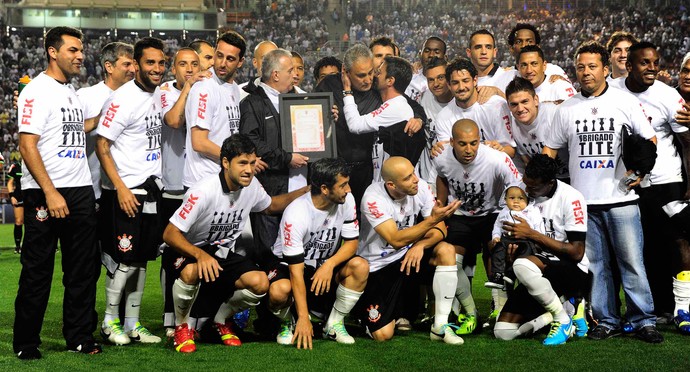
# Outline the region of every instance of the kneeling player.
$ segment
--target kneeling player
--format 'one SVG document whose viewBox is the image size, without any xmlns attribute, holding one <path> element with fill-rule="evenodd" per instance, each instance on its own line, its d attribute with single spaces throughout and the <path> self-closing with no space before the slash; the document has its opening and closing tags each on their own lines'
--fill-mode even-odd
<svg viewBox="0 0 690 372">
<path fill-rule="evenodd" d="M 173 299 L 175 306 L 176 325 L 174 346 L 178 352 L 189 353 L 195 351 L 194 332 L 188 325 L 190 308 L 194 303 L 202 278 L 207 289 L 216 295 L 204 297 L 204 301 L 216 302 L 209 307 L 217 309 L 222 302 L 230 298 L 230 302 L 240 304 L 239 309 L 245 309 L 256 305 L 269 290 L 269 279 L 263 271 L 246 257 L 234 252 L 236 239 L 240 236 L 250 212 L 279 213 L 293 200 L 307 191 L 307 187 L 280 196 L 270 197 L 252 175 L 256 161 L 255 146 L 248 137 L 237 134 L 225 140 L 221 149 L 221 159 L 222 171 L 219 176 L 210 176 L 202 180 L 189 189 L 185 195 L 185 203 L 172 216 L 163 236 L 165 242 L 182 255 L 177 261 L 179 276 L 173 287 Z"/>
<path fill-rule="evenodd" d="M 309 316 L 310 312 L 324 315 L 331 308 L 324 330 L 324 337 L 346 344 L 353 344 L 354 340 L 344 327 L 344 319 L 358 301 L 366 285 L 369 271 L 368 262 L 362 258 L 355 256 L 359 232 L 355 201 L 350 192 L 349 179 L 349 168 L 342 159 L 321 159 L 311 165 L 311 194 L 300 197 L 287 207 L 282 218 L 279 237 L 273 248 L 275 254 L 281 256 L 289 265 L 292 289 L 298 318 L 294 334 L 285 332 L 283 343 L 290 344 L 297 340 L 297 348 L 312 348 L 313 331 Z M 340 246 L 341 236 L 344 242 Z M 332 291 L 331 286 L 338 288 Z"/>
<path fill-rule="evenodd" d="M 428 184 L 415 175 L 413 166 L 406 158 L 392 157 L 383 164 L 381 175 L 385 181 L 371 184 L 365 192 L 361 204 L 363 240 L 359 243 L 358 253 L 369 261 L 370 271 L 368 283 L 357 309 L 364 324 L 374 340 L 383 341 L 393 338 L 396 319 L 400 313 L 398 299 L 410 275 L 433 275 L 432 287 L 435 300 L 435 314 L 430 336 L 431 340 L 441 340 L 450 344 L 463 344 L 463 339 L 455 334 L 448 321 L 457 284 L 457 270 L 455 264 L 455 251 L 453 246 L 442 241 L 446 233 L 444 220 L 455 212 L 460 203 L 456 200 L 443 207 L 436 203 Z M 415 217 L 420 213 L 425 218 L 415 225 Z M 430 266 L 436 267 L 432 274 Z"/>
</svg>

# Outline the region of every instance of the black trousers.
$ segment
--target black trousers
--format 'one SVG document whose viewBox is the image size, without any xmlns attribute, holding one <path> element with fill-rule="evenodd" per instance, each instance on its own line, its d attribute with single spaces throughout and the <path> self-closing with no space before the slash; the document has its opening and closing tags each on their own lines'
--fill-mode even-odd
<svg viewBox="0 0 690 372">
<path fill-rule="evenodd" d="M 97 325 L 97 314 L 95 310 L 96 287 L 100 272 L 100 260 L 96 238 L 95 198 L 92 186 L 57 189 L 65 200 L 70 213 L 66 218 L 58 219 L 49 216 L 44 193 L 39 189 L 24 190 L 26 232 L 21 255 L 22 268 L 15 305 L 15 316 L 13 342 L 14 351 L 17 352 L 41 345 L 40 334 L 51 288 L 57 244 L 59 239 L 61 247 L 64 292 L 63 303 L 63 334 L 68 347 L 74 347 L 92 339 Z"/>
</svg>

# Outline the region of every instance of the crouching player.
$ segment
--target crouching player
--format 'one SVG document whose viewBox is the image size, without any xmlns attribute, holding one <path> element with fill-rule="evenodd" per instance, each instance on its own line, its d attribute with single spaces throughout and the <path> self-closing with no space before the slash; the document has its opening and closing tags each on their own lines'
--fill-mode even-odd
<svg viewBox="0 0 690 372">
<path fill-rule="evenodd" d="M 392 157 L 383 163 L 381 174 L 384 181 L 374 183 L 368 187 L 364 194 L 361 205 L 363 239 L 359 243 L 358 253 L 369 261 L 370 268 L 369 281 L 357 308 L 363 323 L 374 340 L 383 341 L 391 339 L 394 335 L 395 319 L 400 315 L 399 298 L 411 275 L 433 276 L 432 285 L 435 302 L 435 314 L 430 336 L 431 340 L 440 340 L 450 344 L 463 344 L 463 339 L 455 334 L 448 321 L 457 285 L 457 271 L 455 263 L 455 250 L 453 246 L 442 241 L 447 233 L 443 220 L 452 215 L 460 204 L 457 200 L 442 208 L 436 201 L 428 184 L 416 176 L 413 165 L 404 157 Z M 415 225 L 415 218 L 420 212 L 424 219 Z M 435 266 L 433 273 L 430 266 Z"/>
<path fill-rule="evenodd" d="M 206 292 L 213 295 L 203 296 L 204 305 L 216 309 L 226 300 L 235 305 L 238 311 L 257 305 L 276 283 L 276 276 L 270 283 L 267 274 L 248 258 L 235 252 L 235 242 L 241 234 L 250 212 L 261 212 L 269 214 L 281 213 L 291 201 L 307 192 L 308 186 L 291 193 L 270 197 L 253 175 L 256 159 L 256 147 L 247 136 L 236 134 L 225 140 L 221 148 L 222 173 L 202 179 L 186 192 L 183 205 L 173 214 L 163 236 L 164 241 L 182 255 L 176 260 L 179 277 L 174 283 L 172 292 L 176 322 L 174 348 L 179 352 L 190 353 L 195 351 L 194 330 L 188 326 L 189 314 L 203 279 Z M 222 339 L 229 346 L 240 345 L 239 340 L 233 335 Z M 284 303 L 275 308 L 285 308 Z"/>
<path fill-rule="evenodd" d="M 587 227 L 587 205 L 581 193 L 567 184 L 555 179 L 559 168 L 556 160 L 540 154 L 532 157 L 525 170 L 524 181 L 528 195 L 536 200 L 535 206 L 540 210 L 544 221 L 549 221 L 545 225 L 545 234 L 531 228 L 525 219 L 516 216 L 517 223 L 503 222 L 503 233 L 518 239 L 525 239 L 533 242 L 542 248 L 542 252 L 516 259 L 513 264 L 513 270 L 520 283 L 505 304 L 494 328 L 494 333 L 497 338 L 507 340 L 530 334 L 550 323 L 552 328 L 544 341 L 544 345 L 557 345 L 565 343 L 573 333 L 580 337 L 585 336 L 588 330 L 584 314 L 584 303 L 579 301 L 575 315 L 571 318 L 562 304 L 561 296 L 566 298 L 583 296 L 588 286 L 587 270 L 589 262 L 585 253 L 585 243 Z"/>
<path fill-rule="evenodd" d="M 290 344 L 296 342 L 298 348 L 312 349 L 313 331 L 309 312 L 321 317 L 329 314 L 324 329 L 324 338 L 332 339 L 339 343 L 354 344 L 354 338 L 350 336 L 344 326 L 344 320 L 358 301 L 366 285 L 369 272 L 368 261 L 356 255 L 359 232 L 355 199 L 350 192 L 349 179 L 350 170 L 344 160 L 328 158 L 319 160 L 311 165 L 311 195 L 305 195 L 297 199 L 286 208 L 280 224 L 280 235 L 273 248 L 274 253 L 289 264 L 291 283 L 297 316 L 294 336 L 288 329 L 283 334 L 283 342 L 279 339 L 279 343 Z"/>
</svg>

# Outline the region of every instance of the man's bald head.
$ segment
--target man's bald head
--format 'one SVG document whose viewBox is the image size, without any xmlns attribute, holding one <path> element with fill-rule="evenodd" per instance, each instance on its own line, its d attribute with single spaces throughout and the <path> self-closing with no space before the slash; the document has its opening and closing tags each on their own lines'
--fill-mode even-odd
<svg viewBox="0 0 690 372">
<path fill-rule="evenodd" d="M 453 124 L 452 130 L 452 134 L 453 138 L 458 138 L 462 134 L 476 134 L 477 138 L 479 138 L 479 129 L 477 124 L 473 121 L 469 119 L 460 119 Z"/>
<path fill-rule="evenodd" d="M 254 49 L 253 57 L 252 62 L 254 66 L 257 71 L 257 75 L 260 76 L 261 74 L 261 70 L 262 60 L 265 55 L 269 52 L 278 49 L 277 45 L 271 41 L 263 41 L 258 43 Z"/>
<path fill-rule="evenodd" d="M 384 181 L 389 182 L 394 182 L 409 171 L 409 169 L 415 169 L 407 158 L 395 156 L 391 157 L 384 162 L 382 167 L 381 174 Z"/>
</svg>

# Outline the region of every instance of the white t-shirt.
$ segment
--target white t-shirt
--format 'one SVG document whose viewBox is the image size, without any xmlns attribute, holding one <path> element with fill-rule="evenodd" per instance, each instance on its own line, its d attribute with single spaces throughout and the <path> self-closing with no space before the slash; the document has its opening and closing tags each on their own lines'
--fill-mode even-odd
<svg viewBox="0 0 690 372">
<path fill-rule="evenodd" d="M 406 121 L 414 117 L 414 112 L 403 95 L 400 95 L 386 101 L 377 109 L 365 115 L 360 115 L 353 96 L 344 96 L 344 105 L 343 109 L 346 121 L 350 132 L 358 134 L 376 132 L 381 128 L 388 127 L 401 122 Z M 383 162 L 390 157 L 384 151 L 383 144 L 376 140 L 373 147 L 372 158 L 374 172 L 372 181 L 377 182 L 381 180 L 380 173 Z"/>
<path fill-rule="evenodd" d="M 427 126 L 425 129 L 425 134 L 427 142 L 417 165 L 417 170 L 420 177 L 429 183 L 435 183 L 437 174 L 431 158 L 431 149 L 436 142 L 436 129 L 437 117 L 441 110 L 447 106 L 449 102 L 445 103 L 438 102 L 436 98 L 431 91 L 427 90 L 422 95 L 420 103 L 424 109 L 427 117 Z M 452 98 L 450 102 L 454 102 Z"/>
<path fill-rule="evenodd" d="M 611 85 L 628 92 L 639 99 L 652 126 L 656 133 L 657 143 L 657 157 L 654 167 L 648 177 L 643 180 L 640 187 L 648 187 L 653 185 L 677 182 L 682 182 L 682 164 L 680 155 L 673 142 L 673 134 L 687 132 L 688 128 L 677 123 L 675 119 L 676 111 L 683 110 L 684 100 L 676 90 L 661 82 L 657 81 L 645 91 L 640 93 L 631 92 L 625 84 L 625 78 L 613 79 Z"/>
<path fill-rule="evenodd" d="M 495 140 L 505 145 L 509 144 L 514 147 L 515 144 L 510 133 L 510 120 L 511 114 L 508 108 L 506 100 L 499 96 L 492 96 L 487 102 L 480 105 L 477 101 L 467 109 L 460 108 L 453 99 L 438 115 L 437 123 L 435 127 L 438 141 L 449 141 L 452 136 L 452 128 L 455 122 L 461 119 L 471 119 L 480 127 L 480 140 Z"/>
<path fill-rule="evenodd" d="M 644 139 L 651 139 L 655 134 L 642 108 L 640 101 L 630 94 L 614 87 L 608 86 L 603 94 L 597 97 L 590 96 L 586 98 L 580 93 L 559 105 L 551 131 L 546 140 L 545 146 L 554 149 L 568 147 L 570 152 L 569 165 L 571 184 L 585 196 L 588 204 L 606 205 L 634 200 L 638 197 L 632 190 L 625 195 L 618 190 L 619 181 L 625 176 L 626 170 L 622 160 L 621 132 L 624 124 L 634 133 L 640 134 Z"/>
<path fill-rule="evenodd" d="M 220 258 L 226 258 L 229 252 L 235 252 L 235 242 L 240 236 L 249 218 L 249 212 L 262 212 L 271 205 L 271 197 L 266 193 L 258 180 L 254 177 L 249 186 L 233 192 L 229 190 L 221 173 L 213 175 L 209 175 L 191 187 L 185 194 L 183 203 L 171 217 L 170 222 L 179 229 L 190 243 L 200 246 L 225 239 L 230 240 L 220 245 L 214 255 Z"/>
<path fill-rule="evenodd" d="M 540 102 L 545 102 L 564 101 L 577 93 L 572 84 L 564 80 L 557 80 L 551 84 L 549 81 L 549 77 L 547 76 L 544 82 L 541 83 L 535 90 Z"/>
<path fill-rule="evenodd" d="M 546 139 L 551 130 L 556 111 L 558 107 L 554 102 L 540 102 L 538 108 L 538 114 L 532 124 L 526 125 L 517 122 L 511 114 L 511 125 L 513 137 L 517 145 L 516 153 L 520 156 L 524 156 L 531 158 L 535 155 L 541 154 Z M 560 148 L 556 160 L 558 164 L 558 170 L 557 177 L 560 179 L 569 178 L 568 165 L 569 153 L 567 148 Z"/>
<path fill-rule="evenodd" d="M 413 196 L 407 196 L 399 200 L 393 200 L 385 189 L 384 182 L 375 182 L 367 188 L 363 196 L 360 208 L 362 217 L 361 234 L 364 238 L 359 240 L 358 255 L 368 260 L 370 267 L 370 272 L 374 272 L 403 257 L 411 245 L 396 250 L 374 230 L 379 224 L 392 219 L 400 230 L 411 227 L 415 224 L 415 218 L 420 212 L 424 218 L 429 216 L 434 205 L 435 199 L 428 184 L 420 179 L 418 185 L 418 193 Z"/>
<path fill-rule="evenodd" d="M 484 216 L 497 211 L 503 192 L 508 186 L 519 183 L 523 178 L 509 156 L 501 151 L 495 150 L 480 143 L 475 159 L 469 164 L 462 164 L 455 157 L 452 146 L 447 146 L 441 154 L 433 160 L 439 176 L 446 179 L 448 184 L 448 202 L 461 199 L 462 203 L 454 214 L 464 216 Z"/>
<path fill-rule="evenodd" d="M 84 107 L 84 114 L 86 120 L 98 116 L 101 112 L 104 104 L 113 92 L 102 80 L 101 82 L 93 86 L 79 89 L 76 93 Z M 101 185 L 100 187 L 101 177 L 100 163 L 96 153 L 96 148 L 97 130 L 93 130 L 86 135 L 86 151 L 94 190 L 96 199 L 100 198 L 101 192 Z"/>
<path fill-rule="evenodd" d="M 405 95 L 418 102 L 420 101 L 422 94 L 428 90 L 428 85 L 427 80 L 425 76 L 421 70 L 412 75 L 410 83 L 405 91 Z"/>
<path fill-rule="evenodd" d="M 544 222 L 539 209 L 532 204 L 528 204 L 522 211 L 512 211 L 505 205 L 499 213 L 494 225 L 492 232 L 492 238 L 500 238 L 503 234 L 503 222 L 521 223 L 514 218 L 516 217 L 522 218 L 527 221 L 528 225 L 534 230 L 540 233 L 544 234 L 545 232 Z"/>
<path fill-rule="evenodd" d="M 119 175 L 126 187 L 131 188 L 139 186 L 151 175 L 161 178 L 161 160 L 160 145 L 162 120 L 160 100 L 156 92 L 152 93 L 143 90 L 133 79 L 119 88 L 112 94 L 103 107 L 98 127 L 98 135 L 112 141 L 110 151 Z M 114 185 L 102 170 L 102 185 L 104 189 L 114 190 Z"/>
<path fill-rule="evenodd" d="M 344 204 L 334 204 L 327 210 L 320 210 L 314 206 L 311 194 L 307 193 L 292 202 L 285 210 L 282 216 L 278 238 L 273 247 L 273 253 L 278 257 L 282 257 L 290 264 L 303 262 L 307 265 L 316 268 L 338 251 L 341 236 L 347 240 L 357 239 L 359 235 L 359 225 L 357 219 L 356 203 L 352 194 L 348 194 Z"/>
<path fill-rule="evenodd" d="M 496 86 L 496 81 L 498 81 L 502 75 L 506 73 L 506 69 L 499 67 L 496 71 L 492 76 L 488 75 L 480 77 L 478 75 L 477 80 L 477 86 Z"/>
<path fill-rule="evenodd" d="M 162 172 L 162 182 L 166 191 L 179 191 L 184 189 L 182 181 L 185 158 L 185 143 L 186 127 L 174 128 L 167 125 L 164 118 L 167 113 L 172 109 L 181 95 L 181 91 L 175 86 L 174 81 L 170 81 L 162 84 L 159 90 L 163 121 L 161 140 Z"/>
<path fill-rule="evenodd" d="M 56 188 L 79 187 L 92 185 L 85 148 L 85 139 L 83 106 L 71 84 L 63 84 L 42 72 L 31 81 L 22 91 L 18 98 L 18 133 L 26 133 L 40 136 L 37 144 L 37 148 L 48 175 Z M 26 170 L 21 180 L 22 189 L 41 189 L 23 160 L 22 167 Z"/>
<path fill-rule="evenodd" d="M 218 173 L 221 168 L 218 160 L 210 158 L 194 150 L 191 141 L 191 128 L 197 127 L 208 131 L 208 139 L 221 147 L 224 140 L 234 134 L 239 132 L 240 112 L 239 106 L 240 100 L 240 89 L 236 83 L 226 83 L 219 79 L 212 68 L 208 70 L 212 73 L 210 78 L 195 83 L 191 89 L 185 107 L 185 111 L 187 132 L 185 146 L 185 153 L 186 157 L 184 167 L 183 185 L 189 187 L 199 180 L 208 175 Z"/>
<path fill-rule="evenodd" d="M 504 92 L 509 83 L 517 76 L 519 76 L 518 70 L 514 68 L 506 71 L 499 78 L 495 79 L 495 86 Z M 548 80 L 551 75 L 559 75 L 565 78 L 568 78 L 564 70 L 558 66 L 548 63 L 545 70 L 546 79 Z"/>
<path fill-rule="evenodd" d="M 538 198 L 535 202 L 535 206 L 540 210 L 543 220 L 546 235 L 555 240 L 564 242 L 568 242 L 568 237 L 566 232 L 575 232 L 586 233 L 587 229 L 587 204 L 583 195 L 577 190 L 571 186 L 561 181 L 556 181 L 556 190 L 551 198 L 546 199 Z M 589 262 L 586 253 L 578 264 L 579 268 L 586 272 L 588 271 Z"/>
</svg>

